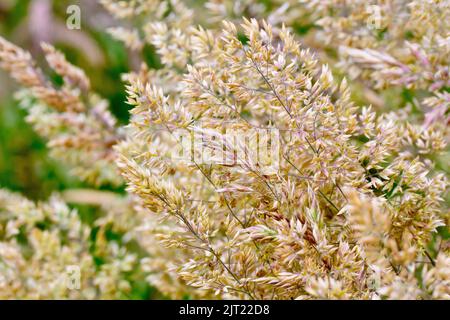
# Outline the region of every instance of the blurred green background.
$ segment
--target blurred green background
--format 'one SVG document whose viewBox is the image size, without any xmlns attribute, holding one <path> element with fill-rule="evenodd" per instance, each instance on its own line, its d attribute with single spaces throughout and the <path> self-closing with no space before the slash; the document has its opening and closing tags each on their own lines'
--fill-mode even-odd
<svg viewBox="0 0 450 320">
<path fill-rule="evenodd" d="M 144 57 L 137 57 L 135 53 L 130 52 L 120 43 L 107 34 L 106 29 L 110 26 L 118 26 L 117 22 L 99 5 L 97 0 L 0 0 L 0 35 L 10 41 L 32 53 L 41 68 L 46 69 L 39 43 L 43 41 L 51 43 L 65 54 L 69 61 L 85 70 L 91 81 L 93 90 L 109 101 L 112 111 L 121 123 L 127 123 L 129 107 L 126 103 L 124 85 L 120 78 L 122 74 L 138 67 L 141 59 L 145 60 L 150 67 L 159 67 L 159 61 L 151 47 L 144 48 Z M 14 93 L 19 87 L 4 71 L 0 70 L 0 187 L 20 192 L 31 199 L 37 200 L 46 199 L 53 192 L 71 188 L 87 187 L 75 177 L 68 175 L 68 168 L 49 157 L 45 141 L 36 135 L 30 126 L 25 122 L 26 112 L 20 108 L 14 98 Z M 418 93 L 407 90 L 395 89 L 383 93 L 383 100 L 388 101 L 385 106 L 392 111 L 408 104 L 414 105 L 413 97 Z M 133 292 L 125 298 L 139 298 L 162 297 L 141 278 L 133 281 Z M 81 17 L 82 21 L 80 30 L 70 30 L 66 28 L 67 7 L 74 4 L 81 8 Z M 450 153 L 435 159 L 436 169 L 449 173 Z M 94 216 L 98 214 L 95 208 L 83 207 L 78 207 L 84 221 L 92 221 Z M 306 34 L 312 25 L 302 25 L 301 22 L 293 28 L 298 34 Z M 360 90 L 354 93 L 354 100 L 361 105 L 367 103 Z M 112 232 L 107 234 L 109 240 L 118 240 L 122 237 Z M 450 236 L 446 228 L 440 228 L 441 235 L 447 240 Z M 417 108 L 412 108 L 411 117 L 422 116 Z M 446 199 L 450 204 L 450 196 L 447 192 Z M 199 5 L 202 1 L 194 3 Z"/>
<path fill-rule="evenodd" d="M 46 67 L 39 45 L 42 41 L 49 42 L 65 53 L 68 60 L 86 71 L 91 80 L 93 89 L 109 101 L 113 112 L 123 124 L 128 120 L 128 106 L 125 102 L 125 91 L 121 79 L 121 75 L 136 66 L 138 59 L 128 52 L 121 43 L 111 38 L 104 29 L 117 23 L 96 1 L 88 0 L 71 1 L 61 0 L 0 0 L 0 35 L 10 41 L 30 51 L 44 71 Z M 75 187 L 83 187 L 82 183 L 75 178 L 67 175 L 67 168 L 49 157 L 45 142 L 33 132 L 32 128 L 25 122 L 26 111 L 21 110 L 14 98 L 14 93 L 18 87 L 4 71 L 0 70 L 0 187 L 20 192 L 32 199 L 45 199 L 54 191 Z M 66 28 L 67 11 L 68 5 L 80 5 L 82 22 L 80 30 L 70 30 Z M 158 63 L 152 49 L 147 49 L 147 59 L 151 66 Z"/>
</svg>

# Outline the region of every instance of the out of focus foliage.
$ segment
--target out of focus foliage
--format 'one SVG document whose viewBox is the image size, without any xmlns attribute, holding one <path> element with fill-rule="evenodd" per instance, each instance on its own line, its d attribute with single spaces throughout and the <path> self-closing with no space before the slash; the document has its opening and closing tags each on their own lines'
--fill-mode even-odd
<svg viewBox="0 0 450 320">
<path fill-rule="evenodd" d="M 0 3 L 0 34 L 16 40 L 17 44 L 30 50 L 38 60 L 43 60 L 43 54 L 39 47 L 40 41 L 52 41 L 67 57 L 70 61 L 86 70 L 96 91 L 109 101 L 112 111 L 121 123 L 126 123 L 129 117 L 124 88 L 121 75 L 130 70 L 132 63 L 124 46 L 105 32 L 105 27 L 113 22 L 110 17 L 96 1 L 53 1 L 5 0 Z M 14 96 L 17 85 L 10 81 L 5 73 L 0 73 L 0 186 L 12 190 L 19 191 L 31 199 L 45 199 L 54 191 L 75 187 L 82 187 L 83 183 L 76 178 L 67 174 L 67 168 L 49 157 L 45 141 L 36 134 L 25 121 L 26 112 L 20 108 Z M 74 34 L 78 35 L 72 40 L 71 32 L 65 27 L 66 9 L 70 4 L 78 4 L 83 7 L 82 24 L 83 28 Z M 149 49 L 148 58 L 157 61 L 157 57 Z M 59 82 L 58 76 L 54 75 L 54 81 Z"/>
</svg>

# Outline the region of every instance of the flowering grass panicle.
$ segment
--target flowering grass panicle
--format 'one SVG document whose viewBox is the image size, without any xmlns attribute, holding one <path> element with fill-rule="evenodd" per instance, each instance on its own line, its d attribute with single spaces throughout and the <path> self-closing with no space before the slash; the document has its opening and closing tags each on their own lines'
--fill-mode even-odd
<svg viewBox="0 0 450 320">
<path fill-rule="evenodd" d="M 441 196 L 447 185 L 443 175 L 429 176 L 424 163 L 408 149 L 412 147 L 401 135 L 402 122 L 395 113 L 379 117 L 366 108 L 360 114 L 351 102 L 346 82 L 336 85 L 327 66 L 321 66 L 310 52 L 301 48 L 287 29 L 278 30 L 276 37 L 270 25 L 247 19 L 242 26 L 245 42 L 240 38 L 238 28 L 233 23 L 225 23 L 224 30 L 214 43 L 214 62 L 189 65 L 183 83 L 184 91 L 174 97 L 164 96 L 163 89 L 132 82 L 128 89 L 131 98 L 129 102 L 134 105 L 130 141 L 119 146 L 121 170 L 128 184 L 128 191 L 139 196 L 145 207 L 181 227 L 160 236 L 168 246 L 189 249 L 195 256 L 179 265 L 179 275 L 190 285 L 211 290 L 221 297 L 260 298 L 356 298 L 395 297 L 399 294 L 397 284 L 408 281 L 427 258 L 426 247 L 437 227 L 444 225 L 446 213 L 441 211 Z M 270 174 L 262 172 L 260 167 L 247 163 L 235 166 L 177 161 L 172 153 L 178 141 L 171 136 L 177 128 L 195 132 L 195 120 L 207 128 L 219 129 L 231 124 L 245 130 L 268 126 L 281 130 L 280 162 L 278 171 Z M 415 298 L 429 294 L 415 283 Z M 376 286 L 369 284 L 373 276 L 382 278 Z M 206 46 L 199 46 L 199 55 L 210 48 Z M 373 227 L 373 219 L 380 219 L 379 226 Z M 442 141 L 434 145 L 438 150 L 444 145 Z M 205 145 L 214 143 L 206 138 Z"/>
<path fill-rule="evenodd" d="M 450 299 L 450 280 L 448 235 L 449 211 L 445 198 L 448 187 L 447 163 L 448 121 L 448 1 L 375 1 L 373 7 L 366 1 L 247 1 L 207 1 L 203 15 L 179 0 L 149 0 L 123 1 L 101 0 L 104 7 L 122 22 L 108 31 L 142 60 L 141 66 L 125 75 L 127 102 L 132 107 L 129 124 L 121 128 L 108 110 L 107 103 L 95 94 L 86 75 L 49 44 L 42 45 L 49 66 L 60 78 L 60 85 L 49 80 L 27 52 L 0 38 L 0 59 L 3 68 L 25 88 L 18 96 L 29 113 L 27 119 L 46 140 L 53 155 L 73 167 L 73 172 L 96 187 L 105 184 L 126 187 L 127 196 L 96 190 L 62 192 L 67 202 L 99 205 L 101 214 L 88 224 L 57 197 L 39 205 L 4 191 L 0 193 L 0 277 L 0 292 L 7 298 L 127 298 L 132 294 L 134 281 L 142 278 L 170 298 L 309 299 Z M 80 291 L 70 291 L 48 275 L 63 274 L 67 265 L 79 264 L 82 278 Z M 144 63 L 145 50 L 156 51 L 160 61 Z M 388 98 L 399 92 L 408 99 L 404 104 Z M 260 145 L 270 146 L 271 153 L 259 158 Z M 263 139 L 262 131 L 275 134 Z"/>
</svg>

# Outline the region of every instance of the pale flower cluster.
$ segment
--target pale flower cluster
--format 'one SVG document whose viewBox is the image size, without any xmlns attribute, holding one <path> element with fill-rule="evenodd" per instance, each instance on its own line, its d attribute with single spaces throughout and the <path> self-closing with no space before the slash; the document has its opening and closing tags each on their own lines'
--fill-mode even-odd
<svg viewBox="0 0 450 320">
<path fill-rule="evenodd" d="M 102 99 L 92 92 L 87 76 L 47 43 L 43 47 L 49 66 L 65 80 L 58 89 L 48 81 L 27 52 L 0 38 L 0 59 L 4 68 L 27 89 L 19 94 L 22 104 L 29 112 L 28 120 L 40 135 L 48 139 L 52 155 L 69 165 L 75 173 L 96 187 L 104 183 L 127 186 L 128 197 L 111 194 L 111 200 L 100 203 L 104 214 L 93 223 L 98 232 L 93 244 L 91 227 L 57 197 L 44 204 L 35 204 L 5 191 L 0 194 L 0 290 L 1 298 L 124 298 L 132 286 L 131 275 L 141 276 L 169 298 L 308 299 L 450 299 L 450 261 L 448 239 L 449 208 L 445 201 L 449 177 L 441 170 L 448 158 L 449 51 L 448 1 L 374 1 L 381 11 L 381 21 L 367 22 L 373 11 L 367 1 L 264 1 L 207 1 L 201 19 L 189 2 L 149 0 L 120 1 L 102 0 L 104 7 L 125 23 L 109 32 L 136 53 L 151 45 L 160 57 L 162 68 L 155 70 L 143 63 L 140 69 L 124 75 L 128 102 L 132 107 L 130 124 L 120 128 Z M 266 171 L 251 157 L 234 162 L 207 163 L 177 159 L 178 131 L 204 134 L 203 146 L 212 150 L 222 149 L 227 160 L 246 153 L 241 144 L 220 146 L 217 141 L 228 141 L 223 132 L 231 128 L 246 133 L 258 128 L 277 130 L 280 139 L 276 170 Z M 53 277 L 64 274 L 67 265 L 79 265 L 82 273 L 81 290 L 71 292 Z M 391 107 L 384 94 L 400 89 L 412 95 L 410 105 Z M 138 17 L 147 22 L 138 28 L 130 28 L 125 22 Z M 118 243 L 104 236 L 111 229 L 124 237 Z M 311 24 L 311 30 L 299 31 L 299 18 Z M 418 105 L 423 112 L 411 112 Z"/>
<path fill-rule="evenodd" d="M 137 256 L 128 252 L 119 242 L 107 242 L 105 236 L 107 224 L 100 224 L 95 242 L 91 241 L 92 229 L 82 222 L 76 210 L 70 209 L 59 197 L 53 197 L 46 203 L 36 204 L 18 195 L 4 191 L 0 191 L 0 299 L 112 299 L 123 298 L 130 290 L 131 286 L 126 274 L 136 267 Z M 95 259 L 103 259 L 102 264 L 97 263 Z"/>
</svg>

